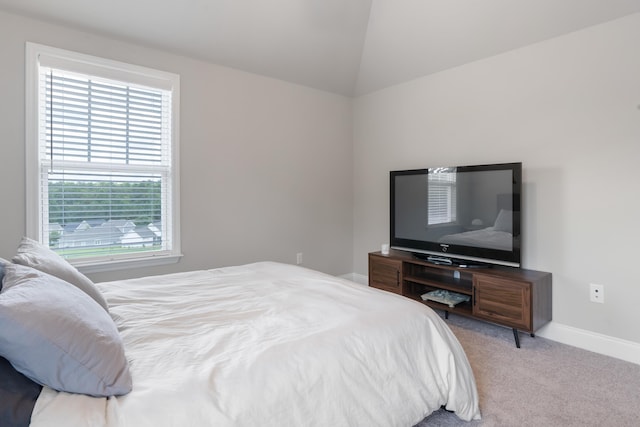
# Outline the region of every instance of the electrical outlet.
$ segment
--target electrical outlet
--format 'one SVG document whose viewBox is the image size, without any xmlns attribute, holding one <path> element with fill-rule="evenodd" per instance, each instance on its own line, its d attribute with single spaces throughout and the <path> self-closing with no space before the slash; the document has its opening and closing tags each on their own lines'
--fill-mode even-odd
<svg viewBox="0 0 640 427">
<path fill-rule="evenodd" d="M 590 301 L 593 302 L 600 303 L 604 303 L 604 286 L 599 284 L 592 284 L 594 283 L 590 284 Z"/>
<path fill-rule="evenodd" d="M 302 264 L 303 260 L 303 253 L 297 253 L 296 256 L 296 264 L 298 265 Z"/>
</svg>

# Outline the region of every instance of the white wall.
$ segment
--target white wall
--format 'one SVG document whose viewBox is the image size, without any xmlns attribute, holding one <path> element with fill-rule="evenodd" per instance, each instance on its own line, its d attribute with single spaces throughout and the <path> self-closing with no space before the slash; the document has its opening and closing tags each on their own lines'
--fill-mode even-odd
<svg viewBox="0 0 640 427">
<path fill-rule="evenodd" d="M 367 274 L 367 252 L 378 250 L 389 239 L 388 174 L 389 170 L 452 165 L 522 161 L 524 169 L 523 266 L 529 268 L 553 272 L 553 318 L 555 323 L 640 344 L 640 309 L 640 278 L 637 266 L 640 253 L 640 75 L 640 13 L 628 17 L 379 91 L 356 99 L 354 106 L 354 262 L 356 274 Z M 589 302 L 589 282 L 605 285 L 605 305 Z"/>
<path fill-rule="evenodd" d="M 29 41 L 177 73 L 181 76 L 181 218 L 183 258 L 179 264 L 164 267 L 96 274 L 91 277 L 100 280 L 237 264 L 261 260 L 272 260 L 295 263 L 297 252 L 304 252 L 304 265 L 334 274 L 352 273 L 352 101 L 348 98 L 167 53 L 0 12 L 0 130 L 0 194 L 2 198 L 0 213 L 0 257 L 11 258 L 21 237 L 25 233 L 24 84 L 24 42 Z"/>
</svg>

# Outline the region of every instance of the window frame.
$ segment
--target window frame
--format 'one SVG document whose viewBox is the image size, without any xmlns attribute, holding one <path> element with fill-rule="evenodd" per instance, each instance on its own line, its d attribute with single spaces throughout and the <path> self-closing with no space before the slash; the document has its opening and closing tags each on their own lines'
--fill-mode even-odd
<svg viewBox="0 0 640 427">
<path fill-rule="evenodd" d="M 181 258 L 180 230 L 179 137 L 180 77 L 176 74 L 43 45 L 27 42 L 25 52 L 25 129 L 26 187 L 26 235 L 42 243 L 42 217 L 44 213 L 42 204 L 40 144 L 39 136 L 41 132 L 39 79 L 40 58 L 44 57 L 48 63 L 59 63 L 71 71 L 134 84 L 139 84 L 171 91 L 171 154 L 170 175 L 171 215 L 167 220 L 171 230 L 171 248 L 167 250 L 123 255 L 110 255 L 88 259 L 74 259 L 68 260 L 76 267 L 86 273 L 144 267 L 174 263 Z"/>
</svg>

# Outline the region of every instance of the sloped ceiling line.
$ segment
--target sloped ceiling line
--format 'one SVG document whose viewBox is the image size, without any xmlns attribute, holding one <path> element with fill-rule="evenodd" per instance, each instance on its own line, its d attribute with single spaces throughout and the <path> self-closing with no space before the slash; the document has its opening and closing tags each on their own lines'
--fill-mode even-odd
<svg viewBox="0 0 640 427">
<path fill-rule="evenodd" d="M 308 0 L 135 0 L 113 0 L 106 2 L 79 0 L 0 0 L 0 10 L 45 20 L 74 28 L 188 56 L 217 64 L 348 96 L 360 95 L 601 23 L 640 12 L 640 0 Z"/>
</svg>

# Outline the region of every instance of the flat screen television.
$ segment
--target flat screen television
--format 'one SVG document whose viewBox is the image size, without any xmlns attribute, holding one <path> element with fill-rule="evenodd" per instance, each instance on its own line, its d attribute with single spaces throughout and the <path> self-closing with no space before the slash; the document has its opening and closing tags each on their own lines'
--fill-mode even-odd
<svg viewBox="0 0 640 427">
<path fill-rule="evenodd" d="M 495 264 L 519 267 L 521 260 L 521 209 L 522 163 L 503 163 L 471 166 L 439 167 L 414 170 L 390 171 L 390 244 L 392 248 L 411 252 L 415 255 L 436 263 L 471 267 Z"/>
</svg>

